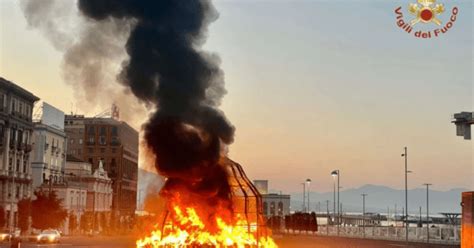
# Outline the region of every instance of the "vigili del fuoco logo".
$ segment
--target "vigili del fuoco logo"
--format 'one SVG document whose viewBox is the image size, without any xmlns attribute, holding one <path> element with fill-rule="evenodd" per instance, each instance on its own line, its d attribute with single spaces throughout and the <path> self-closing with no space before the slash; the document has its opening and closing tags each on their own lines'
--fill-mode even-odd
<svg viewBox="0 0 474 248">
<path fill-rule="evenodd" d="M 456 21 L 457 15 L 459 11 L 457 7 L 453 7 L 450 12 L 450 18 L 443 22 L 440 18 L 446 12 L 444 4 L 440 3 L 436 3 L 436 0 L 417 0 L 417 3 L 410 3 L 408 6 L 409 15 L 406 20 L 401 6 L 395 9 L 396 19 L 397 26 L 409 34 L 413 34 L 415 37 L 427 39 L 437 37 L 447 33 L 453 26 Z M 423 25 L 429 24 L 433 23 L 437 28 L 426 30 L 418 29 L 420 30 L 414 30 L 415 25 L 417 28 Z"/>
</svg>

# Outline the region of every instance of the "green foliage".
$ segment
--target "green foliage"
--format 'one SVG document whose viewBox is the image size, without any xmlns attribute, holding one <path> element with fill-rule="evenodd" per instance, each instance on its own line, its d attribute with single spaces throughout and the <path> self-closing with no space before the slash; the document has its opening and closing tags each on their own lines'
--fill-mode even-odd
<svg viewBox="0 0 474 248">
<path fill-rule="evenodd" d="M 72 234 L 77 228 L 77 218 L 75 214 L 71 213 L 70 212 L 69 219 L 69 230 Z"/>
<path fill-rule="evenodd" d="M 36 199 L 32 203 L 32 227 L 38 229 L 43 230 L 53 228 L 58 228 L 62 223 L 68 215 L 66 210 L 63 209 L 62 204 L 62 200 L 58 198 L 54 191 L 50 194 L 46 192 L 39 191 L 35 193 Z"/>
<path fill-rule="evenodd" d="M 22 232 L 24 232 L 28 230 L 29 226 L 29 218 L 31 214 L 31 202 L 30 198 L 24 198 L 17 202 L 18 208 L 18 226 Z"/>
</svg>

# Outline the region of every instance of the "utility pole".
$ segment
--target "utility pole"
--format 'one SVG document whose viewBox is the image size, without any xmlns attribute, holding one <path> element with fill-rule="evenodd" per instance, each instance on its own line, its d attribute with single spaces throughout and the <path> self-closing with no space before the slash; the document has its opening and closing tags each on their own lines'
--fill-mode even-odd
<svg viewBox="0 0 474 248">
<path fill-rule="evenodd" d="M 365 197 L 369 194 L 364 194 L 366 193 L 362 194 L 361 193 L 363 200 L 363 236 L 365 239 Z"/>
<path fill-rule="evenodd" d="M 427 237 L 427 243 L 431 242 L 429 240 L 429 186 L 433 185 L 429 183 L 425 183 L 424 185 L 426 186 L 426 206 L 427 210 L 426 215 L 427 221 L 426 225 Z"/>
<path fill-rule="evenodd" d="M 408 171 L 407 149 L 407 147 L 404 147 L 404 153 L 400 155 L 403 157 L 404 157 L 405 163 L 405 235 L 406 233 L 405 237 L 407 244 L 408 242 L 408 184 L 408 173 L 412 171 Z"/>
</svg>

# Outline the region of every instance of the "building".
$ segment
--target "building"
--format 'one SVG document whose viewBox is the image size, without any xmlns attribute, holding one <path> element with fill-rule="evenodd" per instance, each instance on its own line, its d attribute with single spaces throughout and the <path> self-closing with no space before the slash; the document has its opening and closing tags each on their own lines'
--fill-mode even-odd
<svg viewBox="0 0 474 248">
<path fill-rule="evenodd" d="M 41 112 L 41 117 L 34 121 L 33 144 L 33 154 L 31 161 L 33 180 L 33 188 L 37 188 L 44 183 L 58 183 L 63 181 L 65 164 L 66 164 L 66 152 L 67 148 L 66 139 L 66 135 L 64 131 L 64 113 L 61 111 L 44 102 L 40 108 Z"/>
<path fill-rule="evenodd" d="M 112 186 L 112 180 L 108 177 L 107 173 L 104 169 L 102 163 L 99 163 L 99 167 L 93 172 L 90 164 L 71 156 L 68 156 L 64 172 L 64 181 L 60 182 L 54 182 L 50 184 L 43 184 L 40 190 L 47 191 L 54 191 L 63 202 L 63 207 L 69 214 L 60 230 L 66 234 L 81 229 L 85 231 L 93 230 L 102 231 L 110 225 L 111 211 L 113 193 Z M 71 226 L 73 217 L 77 225 Z"/>
<path fill-rule="evenodd" d="M 71 156 L 68 156 L 65 171 L 65 178 L 67 182 L 72 182 L 79 183 L 87 191 L 85 199 L 86 204 L 81 208 L 74 212 L 79 222 L 86 220 L 82 216 L 82 214 L 86 214 L 88 218 L 86 225 L 82 224 L 86 228 L 99 231 L 102 231 L 107 228 L 110 222 L 112 207 L 112 200 L 113 196 L 112 181 L 108 176 L 103 166 L 103 162 L 99 162 L 99 166 L 96 170 L 92 171 L 92 167 L 90 163 L 83 161 Z"/>
<path fill-rule="evenodd" d="M 278 194 L 273 193 L 269 193 L 268 188 L 268 180 L 254 180 L 254 184 L 262 197 L 263 207 L 263 213 L 265 217 L 269 218 L 273 216 L 278 216 L 282 217 L 290 214 L 290 195 Z"/>
<path fill-rule="evenodd" d="M 463 136 L 465 140 L 470 140 L 471 138 L 471 127 L 474 123 L 473 116 L 473 112 L 462 112 L 454 114 L 454 120 L 451 122 L 455 123 L 456 127 L 456 132 L 457 136 Z"/>
<path fill-rule="evenodd" d="M 92 164 L 92 172 L 99 168 L 99 161 L 102 161 L 104 170 L 107 172 L 113 183 L 113 198 L 112 207 L 114 214 L 120 214 L 120 219 L 123 220 L 134 215 L 136 209 L 138 166 L 138 132 L 131 127 L 126 123 L 113 118 L 93 117 L 85 117 L 81 115 L 66 115 L 65 120 L 65 130 L 68 140 L 68 155 Z"/>
<path fill-rule="evenodd" d="M 33 104 L 40 99 L 24 89 L 5 79 L 0 77 L 0 204 L 3 208 L 6 215 L 6 226 L 14 226 L 17 222 L 17 203 L 19 199 L 31 197 L 32 193 L 32 182 L 30 164 L 30 156 L 32 148 L 31 144 L 31 140 L 33 129 L 32 114 Z"/>
</svg>

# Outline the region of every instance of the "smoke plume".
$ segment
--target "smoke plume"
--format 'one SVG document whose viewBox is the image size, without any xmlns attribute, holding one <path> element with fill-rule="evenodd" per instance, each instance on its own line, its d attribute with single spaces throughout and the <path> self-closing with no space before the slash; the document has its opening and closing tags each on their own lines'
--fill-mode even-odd
<svg viewBox="0 0 474 248">
<path fill-rule="evenodd" d="M 133 24 L 125 46 L 128 57 L 124 62 L 118 77 L 121 83 L 128 86 L 135 96 L 145 103 L 156 105 L 156 110 L 144 126 L 147 145 L 156 156 L 155 163 L 158 172 L 168 178 L 162 191 L 162 196 L 182 190 L 205 199 L 211 206 L 217 202 L 230 197 L 230 191 L 226 170 L 218 163 L 225 146 L 233 141 L 234 128 L 217 108 L 222 97 L 225 93 L 223 72 L 219 67 L 219 56 L 200 50 L 206 38 L 207 26 L 219 16 L 209 0 L 79 0 L 78 5 L 80 10 L 84 15 L 98 23 L 115 21 Z"/>
<path fill-rule="evenodd" d="M 61 67 L 63 80 L 72 87 L 78 109 L 89 114 L 96 113 L 109 108 L 113 102 L 121 109 L 121 118 L 135 127 L 139 127 L 146 118 L 146 110 L 138 100 L 133 95 L 128 87 L 112 83 L 117 81 L 117 74 L 121 69 L 121 63 L 127 56 L 124 46 L 133 24 L 134 23 L 126 20 L 110 19 L 100 22 L 92 21 L 80 14 L 75 5 L 75 1 L 53 0 L 20 0 L 20 4 L 29 27 L 39 30 L 48 40 L 56 50 L 64 54 Z"/>
</svg>

